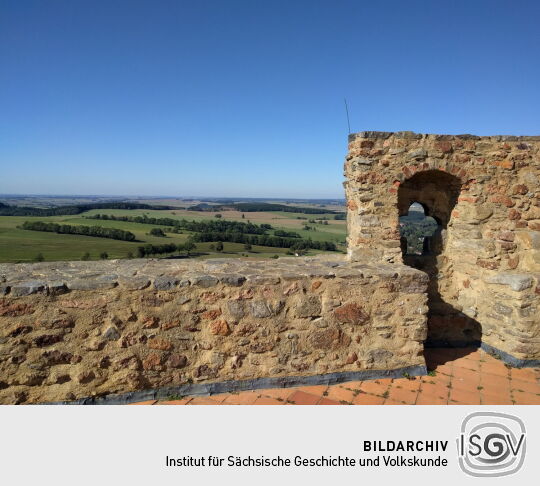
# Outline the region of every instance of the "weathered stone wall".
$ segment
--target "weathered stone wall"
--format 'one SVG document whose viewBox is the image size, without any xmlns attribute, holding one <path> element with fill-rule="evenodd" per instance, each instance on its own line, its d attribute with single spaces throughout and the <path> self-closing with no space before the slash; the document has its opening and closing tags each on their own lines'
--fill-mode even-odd
<svg viewBox="0 0 540 486">
<path fill-rule="evenodd" d="M 398 217 L 407 214 L 411 202 L 420 202 L 427 214 L 434 217 L 440 225 L 440 229 L 428 243 L 429 253 L 420 257 L 405 256 L 405 262 L 430 274 L 429 297 L 429 325 L 428 342 L 459 344 L 480 341 L 484 344 L 505 352 L 519 360 L 538 360 L 540 356 L 540 137 L 423 135 L 410 132 L 363 132 L 349 136 L 349 151 L 345 164 L 345 187 L 348 206 L 348 246 L 350 259 L 395 263 L 403 263 Z"/>
<path fill-rule="evenodd" d="M 286 258 L 270 261 L 210 260 L 206 262 L 183 260 L 130 260 L 103 262 L 77 262 L 0 265 L 0 381 L 0 403 L 28 403 L 60 401 L 154 389 L 165 389 L 162 393 L 176 394 L 197 391 L 197 385 L 220 384 L 230 381 L 248 387 L 257 387 L 258 380 L 278 379 L 272 383 L 302 382 L 303 377 L 318 376 L 319 382 L 366 376 L 374 377 L 393 371 L 394 375 L 426 373 L 422 346 L 426 335 L 426 274 L 399 264 L 350 264 L 344 258 L 324 258 Z"/>
</svg>

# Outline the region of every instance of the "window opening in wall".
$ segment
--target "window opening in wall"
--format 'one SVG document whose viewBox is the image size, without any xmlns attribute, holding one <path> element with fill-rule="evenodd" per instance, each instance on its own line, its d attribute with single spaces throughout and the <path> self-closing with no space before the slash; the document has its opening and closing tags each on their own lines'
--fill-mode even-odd
<svg viewBox="0 0 540 486">
<path fill-rule="evenodd" d="M 431 237 L 443 227 L 432 217 L 426 215 L 423 207 L 419 202 L 414 202 L 409 206 L 408 214 L 399 218 L 400 233 L 402 240 L 402 250 L 404 255 L 426 255 L 432 253 Z"/>
<path fill-rule="evenodd" d="M 463 346 L 478 345 L 482 337 L 481 327 L 475 319 L 463 313 L 461 304 L 456 302 L 456 284 L 454 278 L 455 260 L 460 256 L 448 246 L 454 226 L 451 218 L 461 190 L 461 181 L 456 177 L 446 172 L 437 170 L 429 170 L 417 173 L 400 184 L 398 191 L 398 210 L 402 252 L 404 263 L 425 272 L 429 276 L 428 291 L 428 331 L 425 346 Z"/>
</svg>

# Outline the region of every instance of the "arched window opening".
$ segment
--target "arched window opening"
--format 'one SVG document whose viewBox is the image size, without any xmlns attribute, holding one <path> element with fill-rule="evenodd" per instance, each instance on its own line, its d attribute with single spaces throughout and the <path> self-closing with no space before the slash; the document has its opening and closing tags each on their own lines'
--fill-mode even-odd
<svg viewBox="0 0 540 486">
<path fill-rule="evenodd" d="M 401 183 L 398 189 L 398 211 L 402 250 L 404 263 L 425 272 L 429 276 L 428 290 L 428 331 L 425 346 L 450 345 L 454 346 L 475 345 L 481 341 L 481 328 L 477 321 L 462 312 L 461 308 L 454 306 L 453 274 L 454 269 L 452 252 L 447 251 L 453 228 L 452 214 L 461 190 L 461 181 L 456 177 L 446 172 L 438 170 L 429 170 L 417 173 Z"/>
<path fill-rule="evenodd" d="M 433 217 L 426 215 L 424 208 L 420 203 L 415 202 L 410 205 L 407 215 L 401 216 L 399 219 L 400 232 L 403 255 L 428 255 L 433 253 L 433 246 L 432 237 L 443 228 Z"/>
</svg>

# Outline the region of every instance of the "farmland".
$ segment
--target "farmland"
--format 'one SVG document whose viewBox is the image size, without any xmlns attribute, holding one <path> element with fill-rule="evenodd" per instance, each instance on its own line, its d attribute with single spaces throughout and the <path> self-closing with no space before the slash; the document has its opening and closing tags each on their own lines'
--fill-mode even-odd
<svg viewBox="0 0 540 486">
<path fill-rule="evenodd" d="M 184 244 L 197 235 L 193 232 L 183 230 L 179 233 L 172 232 L 169 226 L 113 220 L 93 219 L 98 215 L 161 218 L 192 221 L 236 221 L 244 223 L 250 222 L 256 225 L 267 224 L 273 226 L 267 233 L 272 236 L 275 230 L 279 230 L 298 233 L 302 240 L 309 239 L 315 242 L 333 242 L 339 251 L 343 252 L 346 234 L 346 221 L 334 219 L 334 214 L 323 213 L 315 214 L 275 211 L 242 212 L 233 210 L 207 211 L 192 211 L 184 208 L 197 203 L 184 204 L 180 201 L 175 200 L 176 204 L 158 199 L 143 202 L 156 205 L 183 206 L 176 209 L 93 209 L 80 214 L 47 216 L 0 216 L 0 262 L 30 262 L 40 258 L 46 261 L 71 260 L 81 260 L 86 253 L 86 258 L 93 260 L 101 258 L 105 253 L 107 258 L 128 258 L 137 256 L 138 247 L 142 245 Z M 251 258 L 268 258 L 285 255 L 290 250 L 286 248 L 253 245 L 248 250 L 243 243 L 223 242 L 223 251 L 218 251 L 214 241 L 196 242 L 196 248 L 190 256 L 196 258 L 210 258 L 219 256 Z M 37 221 L 64 225 L 97 226 L 133 232 L 136 241 L 126 241 L 74 234 L 60 234 L 52 232 L 25 230 L 20 228 L 26 221 L 31 222 Z M 161 228 L 166 236 L 151 235 L 150 231 L 157 227 Z M 319 250 L 309 249 L 306 254 L 317 254 Z M 46 201 L 40 198 L 40 207 L 46 207 Z M 24 205 L 32 206 L 31 201 L 24 199 Z M 339 206 L 333 205 L 330 210 L 339 210 Z M 181 252 L 177 253 L 181 256 L 186 256 Z"/>
</svg>

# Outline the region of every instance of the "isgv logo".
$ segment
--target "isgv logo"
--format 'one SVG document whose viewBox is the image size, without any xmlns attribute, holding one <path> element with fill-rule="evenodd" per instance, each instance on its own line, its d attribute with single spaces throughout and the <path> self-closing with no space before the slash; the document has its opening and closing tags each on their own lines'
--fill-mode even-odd
<svg viewBox="0 0 540 486">
<path fill-rule="evenodd" d="M 462 423 L 460 436 L 457 440 L 459 463 L 460 467 L 466 474 L 476 477 L 500 477 L 516 473 L 522 466 L 525 458 L 526 446 L 526 433 L 523 421 L 517 417 L 507 414 L 495 412 L 476 412 L 467 416 Z"/>
</svg>

